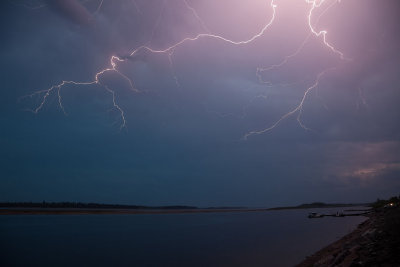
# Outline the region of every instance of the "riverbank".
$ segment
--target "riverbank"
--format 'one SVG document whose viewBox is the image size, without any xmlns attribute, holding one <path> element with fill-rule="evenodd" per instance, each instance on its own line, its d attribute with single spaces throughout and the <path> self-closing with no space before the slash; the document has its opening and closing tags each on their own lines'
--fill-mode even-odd
<svg viewBox="0 0 400 267">
<path fill-rule="evenodd" d="M 176 214 L 199 213 L 211 213 L 234 212 L 265 212 L 266 209 L 221 209 L 216 208 L 204 209 L 83 209 L 79 208 L 75 209 L 64 208 L 60 209 L 46 208 L 4 208 L 0 210 L 0 215 L 108 215 L 131 214 Z"/>
<path fill-rule="evenodd" d="M 368 215 L 369 219 L 359 225 L 356 230 L 337 241 L 308 257 L 297 266 L 300 267 L 316 266 L 314 267 L 330 266 L 400 266 L 400 207 L 395 208 L 379 209 Z"/>
</svg>

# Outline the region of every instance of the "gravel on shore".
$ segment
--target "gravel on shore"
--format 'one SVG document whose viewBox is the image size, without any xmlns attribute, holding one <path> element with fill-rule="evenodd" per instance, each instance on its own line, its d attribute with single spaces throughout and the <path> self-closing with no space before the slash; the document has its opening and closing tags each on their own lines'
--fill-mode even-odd
<svg viewBox="0 0 400 267">
<path fill-rule="evenodd" d="M 356 230 L 337 241 L 317 252 L 313 255 L 306 258 L 304 261 L 297 265 L 299 267 L 307 267 L 338 266 L 343 267 L 352 266 L 380 266 L 385 267 L 400 266 L 400 207 L 376 210 L 372 213 L 368 215 L 369 219 L 359 225 Z"/>
</svg>

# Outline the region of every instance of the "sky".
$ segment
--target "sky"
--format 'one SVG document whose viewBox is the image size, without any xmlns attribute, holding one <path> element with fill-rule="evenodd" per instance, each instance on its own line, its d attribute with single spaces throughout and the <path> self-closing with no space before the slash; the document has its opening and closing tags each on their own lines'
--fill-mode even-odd
<svg viewBox="0 0 400 267">
<path fill-rule="evenodd" d="M 389 197 L 400 193 L 400 35 L 400 5 L 397 0 L 274 0 L 134 0 L 79 1 L 75 0 L 12 0 L 1 2 L 0 97 L 0 201 L 69 201 L 153 205 L 235 206 L 267 207 L 314 202 L 361 203 Z"/>
</svg>

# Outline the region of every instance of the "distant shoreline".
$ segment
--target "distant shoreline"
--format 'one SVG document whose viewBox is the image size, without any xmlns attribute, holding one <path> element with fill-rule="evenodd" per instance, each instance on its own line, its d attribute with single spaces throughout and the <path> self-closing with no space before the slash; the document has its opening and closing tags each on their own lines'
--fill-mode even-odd
<svg viewBox="0 0 400 267">
<path fill-rule="evenodd" d="M 44 202 L 6 202 L 0 203 L 0 215 L 83 215 L 98 214 L 96 215 L 107 214 L 177 214 L 200 213 L 242 212 L 260 212 L 286 210 L 304 209 L 327 208 L 349 207 L 364 206 L 368 204 L 329 204 L 318 202 L 307 204 L 303 204 L 296 206 L 279 207 L 269 208 L 226 207 L 211 207 L 201 208 L 194 206 L 177 205 L 165 206 L 151 206 L 129 205 L 113 204 L 91 203 L 69 202 Z"/>
<path fill-rule="evenodd" d="M 70 208 L 58 208 L 60 209 L 52 208 L 0 208 L 0 215 L 122 215 L 127 214 L 125 215 L 144 214 L 184 214 L 207 213 L 217 213 L 240 212 L 264 212 L 268 209 L 230 209 L 226 208 L 222 209 L 213 208 L 205 209 L 142 209 L 90 209 L 78 208 L 74 209 Z"/>
<path fill-rule="evenodd" d="M 329 204 L 320 202 L 317 202 L 308 204 L 303 204 L 296 206 L 291 206 L 277 207 L 267 209 L 269 210 L 286 210 L 301 209 L 305 209 L 324 208 L 340 208 L 359 207 L 364 206 L 366 207 L 371 205 L 371 203 L 363 203 L 349 204 L 345 204 L 339 203 Z"/>
</svg>

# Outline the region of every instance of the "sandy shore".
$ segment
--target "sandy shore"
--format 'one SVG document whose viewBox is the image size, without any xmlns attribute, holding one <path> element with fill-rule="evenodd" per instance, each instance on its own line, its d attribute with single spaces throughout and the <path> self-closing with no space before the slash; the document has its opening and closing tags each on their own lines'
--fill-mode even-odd
<svg viewBox="0 0 400 267">
<path fill-rule="evenodd" d="M 112 214 L 116 215 L 121 214 L 177 214 L 200 213 L 211 213 L 234 212 L 264 212 L 268 210 L 264 209 L 62 209 L 40 208 L 5 208 L 0 210 L 0 215 L 97 215 L 101 215 Z"/>
<path fill-rule="evenodd" d="M 317 252 L 313 255 L 307 258 L 297 266 L 301 267 L 316 266 L 314 267 L 331 266 L 396 266 L 400 266 L 400 207 L 393 209 L 381 210 L 370 214 L 368 220 L 360 224 L 356 230 L 330 245 Z"/>
</svg>

